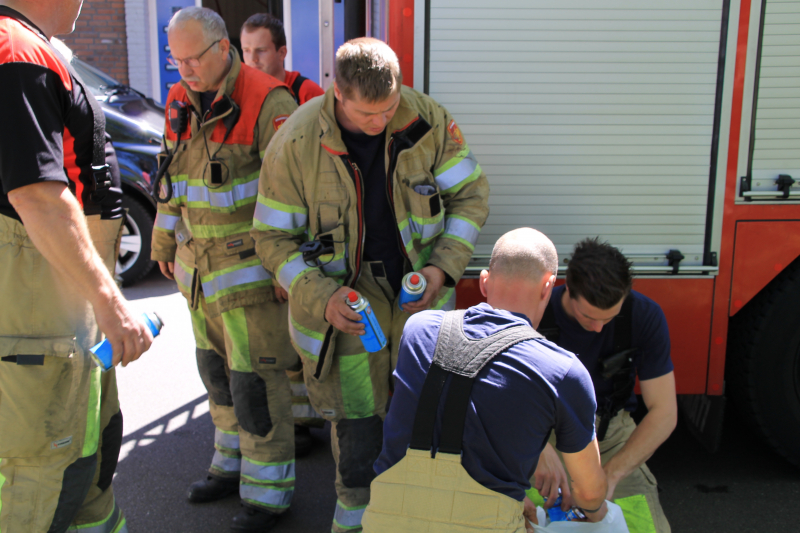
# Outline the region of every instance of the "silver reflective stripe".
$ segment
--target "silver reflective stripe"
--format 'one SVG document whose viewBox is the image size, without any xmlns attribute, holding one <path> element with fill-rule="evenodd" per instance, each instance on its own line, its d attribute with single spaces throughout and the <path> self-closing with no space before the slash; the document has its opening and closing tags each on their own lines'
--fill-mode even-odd
<svg viewBox="0 0 800 533">
<path fill-rule="evenodd" d="M 334 518 L 335 522 L 344 527 L 355 527 L 360 526 L 366 506 L 362 507 L 358 509 L 350 510 L 345 509 L 339 501 L 337 500 L 336 508 Z"/>
<path fill-rule="evenodd" d="M 185 181 L 178 181 L 172 183 L 173 187 L 173 197 L 176 198 L 181 197 L 185 197 L 187 194 L 188 183 Z"/>
<path fill-rule="evenodd" d="M 110 515 L 103 521 L 94 525 L 86 526 L 76 526 L 70 527 L 67 531 L 67 533 L 112 533 L 120 520 L 121 510 L 115 501 L 114 507 Z M 123 526 L 123 529 L 116 533 L 122 533 L 123 531 L 127 531 L 126 526 Z"/>
<path fill-rule="evenodd" d="M 238 434 L 233 435 L 229 434 L 223 432 L 217 428 L 215 428 L 215 444 L 227 449 L 234 450 L 240 450 L 239 438 Z"/>
<path fill-rule="evenodd" d="M 339 272 L 346 271 L 347 265 L 346 267 L 346 262 L 344 258 L 335 260 L 321 267 L 324 272 L 333 274 Z"/>
<path fill-rule="evenodd" d="M 298 383 L 290 382 L 291 392 L 292 396 L 304 397 L 308 397 L 308 392 L 306 387 L 304 383 Z"/>
<path fill-rule="evenodd" d="M 320 414 L 316 412 L 310 404 L 292 404 L 292 411 L 293 417 L 298 418 L 323 418 Z"/>
<path fill-rule="evenodd" d="M 472 174 L 478 165 L 471 150 L 468 155 L 461 161 L 435 178 L 436 183 L 441 191 L 445 191 L 457 185 Z"/>
<path fill-rule="evenodd" d="M 223 472 L 236 473 L 240 473 L 241 463 L 241 458 L 231 458 L 227 457 L 218 451 L 215 451 L 212 461 L 212 466 Z"/>
<path fill-rule="evenodd" d="M 448 291 L 448 295 L 446 299 L 441 300 L 436 303 L 441 305 L 434 305 L 433 309 L 438 310 L 450 311 L 455 309 L 456 305 L 456 291 L 452 288 Z"/>
<path fill-rule="evenodd" d="M 295 344 L 303 350 L 310 353 L 317 358 L 320 355 L 323 342 L 324 341 L 315 339 L 303 333 L 294 326 L 290 320 L 289 327 L 290 338 L 295 342 Z"/>
<path fill-rule="evenodd" d="M 273 465 L 260 465 L 250 462 L 247 458 L 243 458 L 241 474 L 253 480 L 258 481 L 279 483 L 294 479 L 295 477 L 295 462 L 293 461 L 287 464 Z"/>
<path fill-rule="evenodd" d="M 192 279 L 193 273 L 186 272 L 181 265 L 179 261 L 175 261 L 174 266 L 174 276 L 177 282 L 190 289 L 192 285 Z"/>
<path fill-rule="evenodd" d="M 287 230 L 288 231 L 306 226 L 308 217 L 306 213 L 286 212 L 272 208 L 258 201 L 255 209 L 254 218 L 260 222 L 268 226 Z"/>
<path fill-rule="evenodd" d="M 170 215 L 159 212 L 156 214 L 155 226 L 161 229 L 168 231 L 174 231 L 177 224 L 182 218 L 179 216 Z"/>
<path fill-rule="evenodd" d="M 418 234 L 422 240 L 425 240 L 433 238 L 441 232 L 445 222 L 441 219 L 434 224 L 418 224 L 413 218 L 409 218 L 409 227 L 412 233 Z"/>
<path fill-rule="evenodd" d="M 217 276 L 210 280 L 202 282 L 203 291 L 206 299 L 212 298 L 216 292 L 237 286 L 255 282 L 269 280 L 272 276 L 260 265 L 254 265 L 252 266 Z"/>
<path fill-rule="evenodd" d="M 447 217 L 445 233 L 444 236 L 453 235 L 471 243 L 473 248 L 477 242 L 480 232 L 480 231 L 467 221 L 454 217 Z"/>
<path fill-rule="evenodd" d="M 244 483 L 240 485 L 240 495 L 241 499 L 252 503 L 259 504 L 264 506 L 285 509 L 290 505 L 295 489 L 279 490 L 269 487 L 252 485 Z"/>
<path fill-rule="evenodd" d="M 290 289 L 295 278 L 311 267 L 307 265 L 299 253 L 295 258 L 282 266 L 278 274 L 280 286 L 288 290 Z"/>
<path fill-rule="evenodd" d="M 258 179 L 234 186 L 229 191 L 219 192 L 214 192 L 207 187 L 203 186 L 187 186 L 187 202 L 202 202 L 209 203 L 211 207 L 226 208 L 235 206 L 235 202 L 257 197 L 258 191 Z"/>
<path fill-rule="evenodd" d="M 400 230 L 401 236 L 405 247 L 408 252 L 410 247 L 413 242 L 413 237 L 411 228 L 409 224 Z"/>
</svg>

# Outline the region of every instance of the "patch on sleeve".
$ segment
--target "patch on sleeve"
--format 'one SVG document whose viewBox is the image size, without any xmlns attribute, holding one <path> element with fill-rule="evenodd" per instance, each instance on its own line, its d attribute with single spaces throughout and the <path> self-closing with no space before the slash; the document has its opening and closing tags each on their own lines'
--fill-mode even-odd
<svg viewBox="0 0 800 533">
<path fill-rule="evenodd" d="M 454 120 L 451 120 L 447 128 L 453 141 L 462 146 L 464 142 L 462 134 L 460 129 Z"/>
<path fill-rule="evenodd" d="M 273 124 L 275 131 L 278 131 L 283 124 L 289 116 L 290 115 L 280 115 L 273 119 Z"/>
</svg>

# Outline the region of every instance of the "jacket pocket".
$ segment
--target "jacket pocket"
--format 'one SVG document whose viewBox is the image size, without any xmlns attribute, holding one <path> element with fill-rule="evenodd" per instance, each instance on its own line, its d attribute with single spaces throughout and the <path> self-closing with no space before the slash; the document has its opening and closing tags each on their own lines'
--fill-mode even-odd
<svg viewBox="0 0 800 533">
<path fill-rule="evenodd" d="M 424 245 L 432 241 L 444 231 L 444 209 L 438 187 L 434 184 L 422 182 L 415 185 L 408 185 L 406 192 L 408 215 L 407 223 L 401 223 L 401 233 L 407 250 L 412 240 L 419 241 Z"/>
</svg>

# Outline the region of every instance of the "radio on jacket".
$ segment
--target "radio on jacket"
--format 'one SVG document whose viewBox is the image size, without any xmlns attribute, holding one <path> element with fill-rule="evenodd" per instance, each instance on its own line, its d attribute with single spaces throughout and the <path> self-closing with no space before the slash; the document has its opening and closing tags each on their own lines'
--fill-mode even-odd
<svg viewBox="0 0 800 533">
<path fill-rule="evenodd" d="M 426 279 L 421 274 L 414 272 L 406 274 L 402 280 L 400 297 L 398 303 L 398 305 L 401 309 L 404 304 L 417 301 L 421 299 L 426 289 L 427 285 Z"/>
<path fill-rule="evenodd" d="M 387 343 L 385 336 L 376 318 L 368 301 L 356 292 L 353 291 L 348 294 L 347 303 L 353 310 L 361 315 L 361 319 L 359 322 L 365 325 L 365 334 L 360 336 L 362 343 L 367 351 L 371 353 L 379 351 L 385 347 Z"/>
<path fill-rule="evenodd" d="M 90 349 L 91 354 L 94 361 L 104 372 L 109 370 L 113 365 L 113 351 L 111 343 L 108 339 L 104 340 L 91 348 Z M 146 313 L 141 314 L 141 321 L 148 327 L 154 338 L 158 336 L 163 326 L 163 322 L 159 316 L 154 312 Z"/>
</svg>

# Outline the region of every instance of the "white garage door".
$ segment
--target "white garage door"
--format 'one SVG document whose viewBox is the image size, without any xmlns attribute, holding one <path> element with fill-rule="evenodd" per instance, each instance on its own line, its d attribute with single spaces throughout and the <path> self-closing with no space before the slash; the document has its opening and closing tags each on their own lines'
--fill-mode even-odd
<svg viewBox="0 0 800 533">
<path fill-rule="evenodd" d="M 588 0 L 430 0 L 429 93 L 452 112 L 491 183 L 491 214 L 475 253 L 487 254 L 498 236 L 514 227 L 532 226 L 550 235 L 562 254 L 571 250 L 573 244 L 586 236 L 600 235 L 630 254 L 661 254 L 674 247 L 686 254 L 685 264 L 700 264 L 702 260 L 723 0 L 604 1 Z"/>
</svg>

